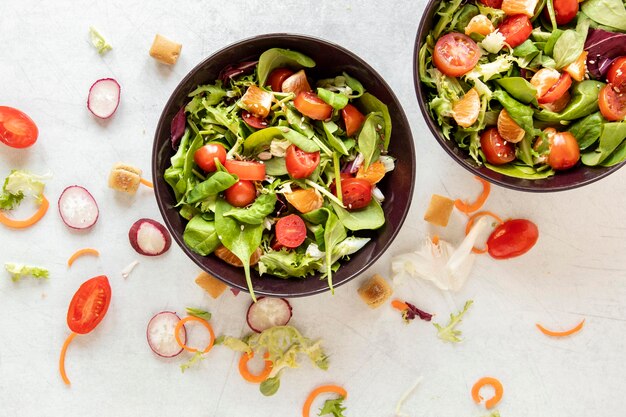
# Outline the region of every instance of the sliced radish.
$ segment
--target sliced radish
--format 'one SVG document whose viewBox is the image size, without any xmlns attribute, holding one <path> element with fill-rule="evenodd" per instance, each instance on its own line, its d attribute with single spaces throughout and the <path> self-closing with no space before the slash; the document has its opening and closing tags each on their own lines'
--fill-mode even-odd
<svg viewBox="0 0 626 417">
<path fill-rule="evenodd" d="M 176 313 L 168 311 L 164 311 L 154 315 L 147 325 L 147 341 L 152 351 L 158 355 L 164 357 L 172 357 L 176 356 L 182 352 L 183 348 L 177 344 L 174 333 L 175 328 L 180 319 Z M 180 334 L 182 343 L 186 344 L 186 330 L 183 325 Z"/>
<path fill-rule="evenodd" d="M 171 247 L 171 238 L 169 233 L 163 225 L 152 219 L 143 218 L 136 221 L 129 230 L 129 239 L 132 246 L 138 253 L 147 256 L 157 256 L 166 252 Z"/>
<path fill-rule="evenodd" d="M 283 326 L 288 323 L 292 315 L 292 309 L 288 301 L 283 298 L 260 297 L 257 302 L 251 304 L 247 312 L 247 323 L 252 330 L 258 333 L 275 326 Z"/>
<path fill-rule="evenodd" d="M 81 186 L 76 185 L 65 188 L 58 200 L 58 207 L 60 215 L 64 223 L 69 227 L 75 229 L 86 229 L 91 227 L 97 222 L 99 214 L 98 206 L 95 200 L 88 190 Z"/>
<path fill-rule="evenodd" d="M 111 78 L 104 78 L 96 81 L 90 88 L 87 103 L 88 110 L 97 117 L 102 119 L 106 119 L 112 116 L 118 108 L 120 101 L 121 88 L 117 81 Z"/>
</svg>

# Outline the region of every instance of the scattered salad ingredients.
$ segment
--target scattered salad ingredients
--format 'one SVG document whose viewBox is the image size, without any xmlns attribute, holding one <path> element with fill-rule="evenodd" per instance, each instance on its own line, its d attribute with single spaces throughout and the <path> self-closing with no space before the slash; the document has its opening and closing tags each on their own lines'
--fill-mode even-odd
<svg viewBox="0 0 626 417">
<path fill-rule="evenodd" d="M 413 384 L 402 396 L 399 400 L 397 404 L 395 409 L 395 413 L 397 417 L 410 417 L 409 415 L 401 411 L 402 407 L 406 401 L 412 394 L 417 388 L 424 378 L 420 375 Z"/>
<path fill-rule="evenodd" d="M 346 409 L 343 405 L 344 397 L 340 397 L 335 399 L 329 399 L 325 401 L 318 414 L 320 416 L 345 417 L 343 413 Z"/>
<path fill-rule="evenodd" d="M 205 354 L 209 352 L 212 348 L 214 344 L 215 340 L 215 335 L 212 326 L 205 320 L 197 316 L 189 315 L 180 320 L 176 325 L 174 331 L 174 335 L 176 343 L 183 349 L 193 353 L 199 352 Z M 187 342 L 182 340 L 181 335 L 181 328 L 185 329 L 184 324 L 191 321 L 196 322 L 200 324 L 205 327 L 208 332 L 210 336 L 209 342 L 205 348 L 201 351 L 196 348 L 190 347 L 185 344 Z M 186 335 L 186 329 L 184 334 Z"/>
<path fill-rule="evenodd" d="M 196 284 L 209 294 L 212 298 L 216 299 L 228 288 L 226 284 L 211 275 L 206 272 L 202 271 L 198 275 L 195 280 Z"/>
<path fill-rule="evenodd" d="M 40 220 L 41 220 L 46 213 L 49 207 L 49 203 L 47 199 L 42 194 L 41 204 L 38 209 L 30 218 L 23 220 L 16 220 L 6 216 L 1 210 L 0 213 L 0 223 L 8 227 L 13 228 L 26 228 L 31 226 L 35 224 Z"/>
<path fill-rule="evenodd" d="M 27 171 L 19 170 L 12 170 L 10 174 L 5 179 L 0 196 L 0 223 L 12 228 L 25 228 L 31 226 L 39 221 L 44 216 L 47 211 L 49 204 L 43 193 L 45 186 L 44 180 L 49 178 L 49 176 L 42 176 L 33 174 Z M 10 211 L 18 207 L 25 197 L 32 197 L 40 206 L 33 216 L 25 220 L 16 220 L 6 216 L 2 210 Z"/>
<path fill-rule="evenodd" d="M 386 279 L 379 275 L 375 274 L 361 285 L 358 290 L 358 294 L 362 299 L 370 308 L 374 309 L 379 307 L 385 303 L 390 298 L 393 291 Z"/>
<path fill-rule="evenodd" d="M 148 344 L 152 351 L 159 356 L 168 358 L 177 356 L 183 351 L 183 347 L 178 344 L 175 337 L 175 330 L 177 325 L 180 321 L 180 317 L 175 312 L 167 311 L 162 311 L 152 317 L 148 324 L 146 333 Z M 186 343 L 186 328 L 182 326 L 180 338 L 183 345 Z"/>
<path fill-rule="evenodd" d="M 288 301 L 284 298 L 260 297 L 257 301 L 252 303 L 248 309 L 246 317 L 248 325 L 254 332 L 260 333 L 272 327 L 279 326 L 285 326 L 290 320 L 292 316 L 292 308 Z"/>
<path fill-rule="evenodd" d="M 4 106 L 0 106 L 0 142 L 14 148 L 25 148 L 33 145 L 36 141 L 38 137 L 38 128 L 32 119 L 22 111 L 11 107 Z"/>
<path fill-rule="evenodd" d="M 414 305 L 405 301 L 402 301 L 398 299 L 394 299 L 391 304 L 393 308 L 401 312 L 403 320 L 408 324 L 409 322 L 417 317 L 425 321 L 431 321 L 433 315 L 422 310 L 418 308 Z"/>
<path fill-rule="evenodd" d="M 531 180 L 546 178 L 579 165 L 596 166 L 611 166 L 626 160 L 626 91 L 622 86 L 626 76 L 622 76 L 620 59 L 626 60 L 625 7 L 621 0 L 593 0 L 580 3 L 570 0 L 540 1 L 535 0 L 523 1 L 454 0 L 449 2 L 441 2 L 432 28 L 419 52 L 418 65 L 420 79 L 427 89 L 429 110 L 445 138 L 453 141 L 477 163 L 504 175 Z M 613 73 L 609 70 L 612 64 L 616 67 Z"/>
<path fill-rule="evenodd" d="M 177 43 L 159 34 L 157 34 L 150 49 L 149 53 L 151 57 L 164 64 L 170 65 L 174 65 L 177 61 L 180 55 L 182 47 L 182 44 Z"/>
<path fill-rule="evenodd" d="M 465 304 L 463 310 L 455 315 L 452 312 L 450 315 L 450 321 L 445 327 L 440 325 L 437 323 L 433 323 L 433 324 L 437 330 L 437 335 L 441 340 L 446 341 L 452 343 L 457 343 L 462 341 L 461 337 L 461 331 L 456 329 L 456 326 L 461 322 L 463 317 L 473 303 L 473 300 L 468 300 Z"/>
<path fill-rule="evenodd" d="M 128 278 L 134 269 L 139 263 L 139 261 L 135 260 L 125 267 L 121 272 L 121 274 L 124 279 Z"/>
<path fill-rule="evenodd" d="M 555 331 L 549 330 L 537 323 L 536 326 L 542 333 L 548 336 L 555 337 L 563 337 L 571 335 L 578 332 L 583 328 L 585 322 L 584 318 L 579 324 L 572 328 L 568 330 L 564 331 Z"/>
<path fill-rule="evenodd" d="M 89 31 L 90 39 L 92 44 L 96 49 L 101 56 L 105 54 L 113 48 L 106 40 L 102 34 L 100 34 L 98 30 L 92 26 L 90 26 Z"/>
<path fill-rule="evenodd" d="M 480 211 L 471 215 L 468 219 L 465 230 L 465 234 L 467 235 L 473 226 L 475 220 L 482 217 L 487 216 L 491 217 L 497 222 L 497 226 L 498 225 L 504 224 L 500 217 L 493 213 L 489 211 Z M 482 254 L 488 251 L 487 245 L 484 249 L 479 249 L 474 246 L 471 251 L 476 254 Z"/>
<path fill-rule="evenodd" d="M 267 359 L 269 356 L 267 352 L 264 356 L 265 358 L 264 362 L 265 366 L 261 372 L 257 374 L 253 374 L 249 371 L 248 366 L 248 361 L 254 358 L 254 351 L 248 353 L 242 353 L 239 363 L 239 371 L 242 377 L 247 381 L 253 383 L 261 383 L 266 380 L 269 376 L 271 372 L 273 365 L 271 361 Z"/>
<path fill-rule="evenodd" d="M 78 250 L 70 256 L 70 257 L 67 262 L 68 267 L 71 267 L 76 260 L 77 259 L 83 256 L 90 255 L 98 257 L 100 252 L 95 249 L 91 248 L 84 248 Z"/>
<path fill-rule="evenodd" d="M 99 211 L 98 206 L 95 200 L 88 190 L 81 186 L 76 185 L 65 188 L 58 200 L 58 208 L 62 221 L 69 227 L 73 229 L 87 229 L 93 226 L 97 222 L 99 215 Z"/>
<path fill-rule="evenodd" d="M 160 223 L 151 219 L 143 218 L 136 221 L 131 227 L 129 231 L 129 240 L 131 245 L 136 252 L 142 255 L 149 256 L 158 256 L 168 251 L 171 245 L 171 237 L 169 231 Z"/>
<path fill-rule="evenodd" d="M 108 186 L 114 190 L 127 193 L 133 195 L 136 193 L 142 180 L 142 170 L 126 163 L 118 162 L 113 167 L 110 173 L 108 181 Z"/>
<path fill-rule="evenodd" d="M 446 227 L 454 207 L 455 202 L 447 197 L 435 194 L 434 193 L 431 197 L 430 203 L 424 216 L 424 220 L 432 224 L 443 227 Z"/>
<path fill-rule="evenodd" d="M 95 116 L 101 119 L 109 119 L 116 111 L 120 102 L 121 88 L 119 84 L 115 79 L 109 78 L 104 78 L 96 81 L 90 88 L 88 96 L 87 105 L 88 110 Z"/>
<path fill-rule="evenodd" d="M 478 380 L 473 386 L 471 392 L 472 398 L 476 404 L 480 403 L 484 399 L 480 395 L 480 391 L 484 386 L 488 385 L 494 388 L 495 394 L 492 398 L 485 400 L 485 407 L 489 409 L 493 408 L 502 399 L 503 393 L 503 387 L 501 383 L 498 379 L 491 377 L 483 377 Z"/>
<path fill-rule="evenodd" d="M 210 312 L 201 309 L 188 307 L 187 306 L 186 311 L 188 315 L 197 317 L 204 320 L 208 322 L 210 320 L 212 316 Z"/>
<path fill-rule="evenodd" d="M 141 178 L 140 181 L 140 183 L 149 188 L 154 188 L 154 184 L 150 181 L 144 178 Z"/>
<path fill-rule="evenodd" d="M 103 319 L 107 312 L 111 299 L 111 290 L 107 276 L 102 275 L 89 279 L 82 284 L 74 295 L 69 306 L 67 316 L 67 322 L 71 332 L 62 347 L 59 364 L 59 369 L 62 379 L 68 386 L 70 383 L 65 371 L 65 357 L 68 346 L 77 334 L 86 334 L 92 331 Z"/>
<path fill-rule="evenodd" d="M 386 155 L 391 133 L 390 116 L 386 105 L 365 90 L 361 83 L 346 73 L 313 83 L 306 71 L 316 65 L 312 59 L 296 51 L 274 48 L 264 52 L 257 61 L 228 66 L 214 84 L 201 85 L 189 94 L 190 101 L 174 118 L 171 125 L 172 143 L 176 151 L 164 176 L 175 195 L 181 216 L 189 221 L 184 232 L 184 241 L 190 249 L 203 256 L 214 254 L 232 264 L 243 267 L 250 293 L 255 300 L 250 269 L 258 256 L 257 270 L 259 275 L 268 274 L 284 278 L 303 278 L 318 273 L 325 277 L 332 290 L 332 275 L 342 259 L 358 251 L 369 242 L 369 238 L 355 236 L 357 232 L 378 229 L 386 222 L 380 202 L 385 198 L 376 186 L 394 166 L 393 158 Z"/>
<path fill-rule="evenodd" d="M 473 203 L 469 203 L 458 199 L 454 201 L 455 207 L 462 212 L 467 214 L 472 213 L 479 210 L 485 203 L 489 196 L 491 188 L 490 183 L 483 179 L 477 176 L 474 177 L 482 184 L 483 188 L 482 192 L 478 197 Z"/>
<path fill-rule="evenodd" d="M 44 268 L 15 263 L 6 262 L 4 266 L 6 270 L 10 275 L 13 282 L 18 282 L 23 278 L 29 276 L 38 279 L 45 279 L 49 278 L 49 271 Z"/>
<path fill-rule="evenodd" d="M 489 237 L 487 241 L 487 248 L 490 255 L 496 259 L 506 259 L 519 256 L 526 253 L 534 246 L 538 239 L 538 229 L 536 225 L 530 221 L 525 219 L 508 220 L 498 226 Z"/>
<path fill-rule="evenodd" d="M 320 394 L 333 393 L 339 395 L 339 399 L 334 402 L 326 402 L 318 415 L 322 416 L 333 413 L 335 417 L 343 415 L 344 408 L 342 402 L 347 396 L 347 392 L 343 387 L 336 385 L 323 385 L 313 390 L 308 396 L 303 406 L 302 413 L 303 417 L 310 417 L 310 410 L 313 402 Z"/>
</svg>

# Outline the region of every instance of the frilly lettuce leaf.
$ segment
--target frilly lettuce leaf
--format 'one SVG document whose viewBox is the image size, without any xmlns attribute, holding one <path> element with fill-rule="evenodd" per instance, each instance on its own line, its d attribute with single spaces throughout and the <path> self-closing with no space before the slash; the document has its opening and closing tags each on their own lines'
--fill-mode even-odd
<svg viewBox="0 0 626 417">
<path fill-rule="evenodd" d="M 13 282 L 17 282 L 26 277 L 31 276 L 37 279 L 45 279 L 49 278 L 49 272 L 47 269 L 39 267 L 29 266 L 23 264 L 13 263 L 5 263 L 5 267 L 6 271 L 10 274 Z"/>
<path fill-rule="evenodd" d="M 0 209 L 11 210 L 17 207 L 25 197 L 34 197 L 38 203 L 42 202 L 44 189 L 45 185 L 43 181 L 50 176 L 44 176 L 36 175 L 24 170 L 13 170 L 5 180 L 0 197 Z"/>
<path fill-rule="evenodd" d="M 97 50 L 101 56 L 113 48 L 105 39 L 102 34 L 100 34 L 93 26 L 89 28 L 90 39 L 92 44 Z"/>
<path fill-rule="evenodd" d="M 441 339 L 448 342 L 455 343 L 462 341 L 461 336 L 461 330 L 456 330 L 456 326 L 461 322 L 464 315 L 468 310 L 471 305 L 473 304 L 473 300 L 468 300 L 465 304 L 463 310 L 455 315 L 451 313 L 449 323 L 444 327 L 436 323 L 432 323 L 438 330 L 437 336 Z"/>
</svg>

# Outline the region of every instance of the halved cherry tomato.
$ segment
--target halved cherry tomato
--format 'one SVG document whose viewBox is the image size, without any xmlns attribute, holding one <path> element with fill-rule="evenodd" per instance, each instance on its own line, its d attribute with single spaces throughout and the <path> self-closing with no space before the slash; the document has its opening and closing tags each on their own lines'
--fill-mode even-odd
<svg viewBox="0 0 626 417">
<path fill-rule="evenodd" d="M 528 39 L 532 31 L 532 25 L 528 16 L 521 14 L 510 16 L 502 21 L 498 27 L 499 32 L 505 37 L 505 42 L 512 48 L 520 45 Z"/>
<path fill-rule="evenodd" d="M 21 111 L 11 107 L 4 106 L 0 106 L 0 142 L 14 148 L 25 148 L 34 144 L 38 137 L 38 128 L 31 118 Z"/>
<path fill-rule="evenodd" d="M 501 8 L 503 0 L 480 0 L 481 3 L 488 7 L 500 9 L 498 8 Z"/>
<path fill-rule="evenodd" d="M 608 71 L 607 76 L 607 81 L 613 85 L 619 92 L 625 92 L 626 88 L 626 56 L 622 56 L 614 60 L 611 65 Z"/>
<path fill-rule="evenodd" d="M 469 37 L 460 33 L 453 32 L 442 36 L 437 42 L 433 54 L 433 63 L 443 74 L 453 77 L 458 77 L 470 71 L 475 67 L 481 55 L 478 45 Z"/>
<path fill-rule="evenodd" d="M 561 75 L 558 81 L 542 96 L 538 97 L 537 101 L 539 104 L 543 104 L 552 103 L 558 100 L 566 93 L 567 93 L 572 84 L 572 79 L 569 73 L 565 72 L 561 74 Z"/>
<path fill-rule="evenodd" d="M 527 252 L 534 246 L 538 239 L 538 229 L 536 225 L 530 221 L 525 219 L 513 219 L 503 223 L 496 228 L 488 238 L 487 243 L 488 252 L 494 259 L 506 259 L 519 256 Z"/>
<path fill-rule="evenodd" d="M 295 214 L 292 214 L 279 219 L 275 226 L 276 238 L 276 243 L 282 247 L 292 248 L 296 248 L 304 242 L 306 238 L 306 226 L 302 218 Z"/>
<path fill-rule="evenodd" d="M 298 94 L 294 101 L 294 104 L 297 110 L 302 114 L 315 120 L 325 120 L 331 118 L 333 107 L 322 100 L 314 93 L 309 91 L 305 91 Z"/>
<path fill-rule="evenodd" d="M 229 159 L 225 161 L 224 166 L 229 173 L 233 174 L 238 176 L 240 180 L 261 181 L 265 179 L 265 165 L 261 163 L 252 161 L 242 161 Z"/>
<path fill-rule="evenodd" d="M 203 171 L 208 172 L 213 172 L 217 169 L 215 161 L 216 157 L 220 163 L 224 164 L 226 160 L 226 151 L 223 145 L 216 143 L 208 143 L 197 150 L 194 154 L 194 161 Z"/>
<path fill-rule="evenodd" d="M 574 19 L 578 12 L 579 6 L 579 0 L 553 0 L 556 22 L 559 25 L 565 25 Z M 546 6 L 543 11 L 544 17 L 549 20 L 550 19 L 548 9 Z"/>
<path fill-rule="evenodd" d="M 341 111 L 341 112 L 346 129 L 346 135 L 349 137 L 353 135 L 359 131 L 365 120 L 365 116 L 354 106 L 348 103 Z"/>
<path fill-rule="evenodd" d="M 370 202 L 372 198 L 372 185 L 367 180 L 356 178 L 349 178 L 341 180 L 342 201 L 348 210 L 354 210 L 366 207 Z"/>
<path fill-rule="evenodd" d="M 224 194 L 227 201 L 232 205 L 236 207 L 244 207 L 252 203 L 256 198 L 256 189 L 254 185 L 251 181 L 245 180 L 240 180 L 232 186 L 227 189 Z"/>
<path fill-rule="evenodd" d="M 277 92 L 282 92 L 282 85 L 285 79 L 289 78 L 295 72 L 287 68 L 277 68 L 271 72 L 266 82 L 266 85 L 271 87 L 272 91 Z"/>
<path fill-rule="evenodd" d="M 622 121 L 626 116 L 626 91 L 616 92 L 612 84 L 607 84 L 601 88 L 598 99 L 599 101 L 599 106 L 602 116 L 609 121 Z"/>
<path fill-rule="evenodd" d="M 502 165 L 512 161 L 515 159 L 515 147 L 512 143 L 505 141 L 499 133 L 496 127 L 489 128 L 482 133 L 480 138 L 481 148 L 488 162 L 494 165 Z"/>
<path fill-rule="evenodd" d="M 259 129 L 263 129 L 267 127 L 268 127 L 268 122 L 264 119 L 257 116 L 255 116 L 250 113 L 246 111 L 242 111 L 242 118 L 246 124 L 254 128 Z"/>
<path fill-rule="evenodd" d="M 560 132 L 549 136 L 550 149 L 548 159 L 548 163 L 554 170 L 566 170 L 576 165 L 580 157 L 580 151 L 578 143 L 575 137 L 569 132 Z"/>
<path fill-rule="evenodd" d="M 82 284 L 74 295 L 69 306 L 67 316 L 67 322 L 70 329 L 74 332 L 80 334 L 85 334 L 91 332 L 102 320 L 106 314 L 111 300 L 111 290 L 107 276 L 102 275 L 89 279 Z"/>
<path fill-rule="evenodd" d="M 300 179 L 309 177 L 315 170 L 319 164 L 320 160 L 320 151 L 310 153 L 304 151 L 292 144 L 287 149 L 285 157 L 285 162 L 287 170 L 291 177 L 295 179 Z"/>
</svg>

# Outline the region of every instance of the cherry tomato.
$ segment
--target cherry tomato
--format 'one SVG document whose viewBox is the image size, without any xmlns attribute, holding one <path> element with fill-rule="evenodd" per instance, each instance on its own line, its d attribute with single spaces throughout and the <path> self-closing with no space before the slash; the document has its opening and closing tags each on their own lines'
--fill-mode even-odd
<svg viewBox="0 0 626 417">
<path fill-rule="evenodd" d="M 372 193 L 372 186 L 367 180 L 355 178 L 348 178 L 346 179 L 342 179 L 341 183 L 342 199 L 343 203 L 348 210 L 354 210 L 366 207 L 370 202 L 372 198 L 371 191 Z"/>
<path fill-rule="evenodd" d="M 315 170 L 319 164 L 320 160 L 320 152 L 309 153 L 304 151 L 292 144 L 287 149 L 285 157 L 285 162 L 287 170 L 291 177 L 295 179 L 300 179 L 309 177 Z"/>
<path fill-rule="evenodd" d="M 599 102 L 599 106 L 602 116 L 609 121 L 622 121 L 626 116 L 626 91 L 616 92 L 611 83 L 601 87 L 598 98 Z"/>
<path fill-rule="evenodd" d="M 275 226 L 276 238 L 277 246 L 292 248 L 296 248 L 304 242 L 306 238 L 306 226 L 303 220 L 297 214 L 292 214 L 279 219 Z"/>
<path fill-rule="evenodd" d="M 528 39 L 532 31 L 532 25 L 528 16 L 521 14 L 506 17 L 498 27 L 499 32 L 505 37 L 505 42 L 512 48 L 520 45 Z"/>
<path fill-rule="evenodd" d="M 341 172 L 340 175 L 340 179 L 342 182 L 347 179 L 355 178 L 355 175 L 348 173 Z M 330 186 L 330 190 L 333 195 L 337 195 L 336 186 L 336 182 L 337 181 L 333 180 Z"/>
<path fill-rule="evenodd" d="M 259 129 L 263 129 L 267 127 L 268 127 L 268 122 L 264 119 L 257 116 L 255 116 L 250 113 L 246 111 L 242 111 L 242 118 L 246 124 L 254 128 Z"/>
<path fill-rule="evenodd" d="M 248 205 L 254 201 L 256 197 L 256 189 L 254 185 L 251 181 L 245 180 L 240 180 L 225 191 L 225 197 L 228 202 L 232 205 L 236 207 L 244 207 Z"/>
<path fill-rule="evenodd" d="M 341 110 L 342 117 L 346 128 L 346 135 L 349 137 L 353 135 L 359 131 L 365 120 L 365 116 L 354 106 L 349 104 Z"/>
<path fill-rule="evenodd" d="M 551 87 L 548 90 L 545 94 L 537 99 L 539 104 L 544 104 L 551 103 L 555 102 L 568 92 L 572 84 L 572 79 L 569 73 L 565 72 L 561 74 L 561 75 L 558 81 Z"/>
<path fill-rule="evenodd" d="M 556 20 L 557 25 L 565 25 L 574 19 L 578 12 L 579 7 L 578 0 L 554 0 L 553 2 Z M 546 6 L 543 11 L 544 16 L 548 21 L 550 18 L 547 6 Z"/>
<path fill-rule="evenodd" d="M 287 68 L 277 68 L 272 71 L 269 76 L 266 82 L 266 85 L 271 87 L 272 91 L 277 92 L 282 92 L 282 85 L 285 80 L 295 73 Z"/>
<path fill-rule="evenodd" d="M 536 225 L 530 221 L 525 219 L 513 219 L 505 222 L 497 227 L 488 238 L 487 243 L 488 252 L 494 259 L 506 259 L 519 256 L 527 252 L 534 246 L 538 239 L 538 230 Z"/>
<path fill-rule="evenodd" d="M 238 176 L 240 180 L 261 181 L 265 179 L 265 165 L 261 163 L 252 161 L 242 161 L 229 159 L 225 161 L 224 166 L 229 173 L 233 174 Z"/>
<path fill-rule="evenodd" d="M 484 5 L 488 7 L 500 9 L 498 8 L 501 8 L 503 0 L 480 0 L 480 2 Z"/>
<path fill-rule="evenodd" d="M 67 322 L 70 329 L 74 332 L 80 334 L 85 334 L 91 332 L 102 320 L 106 314 L 111 300 L 111 290 L 107 276 L 102 275 L 89 279 L 82 284 L 74 295 L 69 306 L 67 316 Z"/>
<path fill-rule="evenodd" d="M 623 92 L 626 90 L 626 56 L 622 56 L 614 60 L 609 69 L 607 76 L 607 81 L 613 85 L 618 91 Z"/>
<path fill-rule="evenodd" d="M 550 150 L 548 158 L 548 163 L 554 170 L 566 170 L 576 165 L 580 157 L 580 151 L 578 143 L 575 137 L 569 132 L 560 132 L 551 136 L 549 140 L 550 146 Z"/>
<path fill-rule="evenodd" d="M 494 165 L 502 165 L 515 160 L 515 147 L 513 143 L 505 141 L 499 133 L 496 127 L 489 128 L 482 133 L 480 138 L 481 148 L 488 162 Z"/>
<path fill-rule="evenodd" d="M 38 137 L 38 128 L 31 118 L 24 113 L 17 109 L 5 106 L 0 106 L 0 142 L 14 148 L 25 148 L 34 144 Z"/>
<path fill-rule="evenodd" d="M 442 36 L 437 42 L 433 54 L 433 63 L 443 74 L 453 77 L 458 77 L 472 70 L 476 65 L 481 55 L 478 45 L 469 37 L 460 33 L 453 32 Z"/>
<path fill-rule="evenodd" d="M 226 160 L 226 151 L 223 145 L 216 143 L 210 143 L 203 146 L 197 150 L 194 154 L 194 161 L 203 171 L 208 172 L 213 172 L 217 169 L 215 161 L 216 157 L 220 163 L 224 164 Z"/>
<path fill-rule="evenodd" d="M 302 114 L 316 120 L 325 120 L 331 118 L 333 107 L 322 100 L 314 93 L 309 91 L 305 91 L 298 94 L 294 101 L 294 104 L 297 110 Z"/>
</svg>

